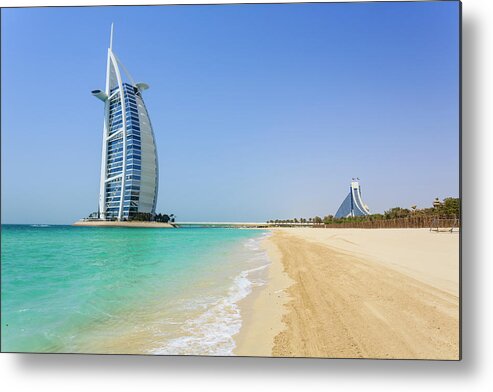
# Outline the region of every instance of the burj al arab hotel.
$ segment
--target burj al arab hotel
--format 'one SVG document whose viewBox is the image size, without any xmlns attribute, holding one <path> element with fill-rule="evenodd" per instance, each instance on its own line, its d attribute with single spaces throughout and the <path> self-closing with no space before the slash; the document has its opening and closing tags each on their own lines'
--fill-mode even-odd
<svg viewBox="0 0 493 392">
<path fill-rule="evenodd" d="M 99 99 L 104 102 L 104 116 L 101 173 L 98 218 L 105 220 L 129 220 L 138 213 L 146 213 L 155 214 L 158 189 L 158 161 L 154 134 L 148 113 L 142 97 L 142 92 L 150 87 L 144 83 L 136 83 L 113 51 L 113 25 L 111 25 L 110 44 L 107 55 L 106 85 L 104 90 L 93 90 L 92 94 Z"/>
</svg>

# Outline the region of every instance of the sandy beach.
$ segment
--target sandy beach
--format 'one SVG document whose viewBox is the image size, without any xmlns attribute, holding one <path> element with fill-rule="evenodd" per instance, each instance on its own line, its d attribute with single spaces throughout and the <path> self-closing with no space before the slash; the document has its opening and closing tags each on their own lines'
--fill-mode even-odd
<svg viewBox="0 0 493 392">
<path fill-rule="evenodd" d="M 338 229 L 284 228 L 272 230 L 272 235 L 263 242 L 272 261 L 267 283 L 241 303 L 244 325 L 237 337 L 235 355 L 269 355 L 285 357 L 380 358 L 459 359 L 459 233 L 438 233 L 423 229 Z"/>
</svg>

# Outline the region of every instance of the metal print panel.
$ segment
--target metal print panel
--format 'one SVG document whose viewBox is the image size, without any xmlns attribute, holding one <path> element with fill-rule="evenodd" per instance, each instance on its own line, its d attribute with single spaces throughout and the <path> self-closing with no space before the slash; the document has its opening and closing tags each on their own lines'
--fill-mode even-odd
<svg viewBox="0 0 493 392">
<path fill-rule="evenodd" d="M 461 4 L 456 1 L 390 2 L 21 8 L 2 8 L 2 107 L 1 352 L 456 360 L 460 359 L 460 30 Z"/>
</svg>

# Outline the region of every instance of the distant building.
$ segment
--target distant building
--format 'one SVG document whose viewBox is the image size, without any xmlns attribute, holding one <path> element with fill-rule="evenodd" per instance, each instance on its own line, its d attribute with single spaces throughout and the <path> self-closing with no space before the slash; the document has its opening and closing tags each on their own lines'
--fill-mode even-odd
<svg viewBox="0 0 493 392">
<path fill-rule="evenodd" d="M 433 202 L 433 206 L 434 208 L 438 208 L 438 207 L 442 206 L 443 203 L 438 199 L 440 198 L 435 198 Z"/>
<path fill-rule="evenodd" d="M 111 28 L 110 46 L 108 50 L 106 82 L 105 91 L 99 90 L 92 91 L 93 95 L 104 102 L 105 106 L 102 153 L 100 189 L 98 219 L 126 220 L 130 219 L 138 213 L 146 213 L 155 214 L 158 189 L 158 162 L 154 135 L 149 116 L 142 97 L 142 92 L 150 87 L 144 83 L 135 83 L 131 76 L 112 50 L 113 34 L 113 24 Z M 120 72 L 120 66 L 124 73 Z"/>
<path fill-rule="evenodd" d="M 353 180 L 350 186 L 349 193 L 344 200 L 335 214 L 335 218 L 342 218 L 360 216 L 365 216 L 370 214 L 368 206 L 362 201 L 361 194 L 361 189 L 358 181 Z"/>
</svg>

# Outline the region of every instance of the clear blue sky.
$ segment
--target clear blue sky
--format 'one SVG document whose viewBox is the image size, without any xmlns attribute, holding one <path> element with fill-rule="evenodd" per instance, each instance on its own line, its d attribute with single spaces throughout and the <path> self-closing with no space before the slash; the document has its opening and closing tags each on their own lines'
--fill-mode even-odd
<svg viewBox="0 0 493 392">
<path fill-rule="evenodd" d="M 160 169 L 158 211 L 176 214 L 179 220 L 237 220 L 246 221 L 334 214 L 347 193 L 351 177 L 361 177 L 363 198 L 374 213 L 396 206 L 429 207 L 434 197 L 458 196 L 459 188 L 459 4 L 455 2 L 375 3 L 261 5 L 50 8 L 2 9 L 2 223 L 71 223 L 97 209 L 103 116 L 103 104 L 89 94 L 92 89 L 104 87 L 107 48 L 111 21 L 115 23 L 114 50 L 136 80 L 152 86 L 144 96 L 156 135 Z"/>
</svg>

